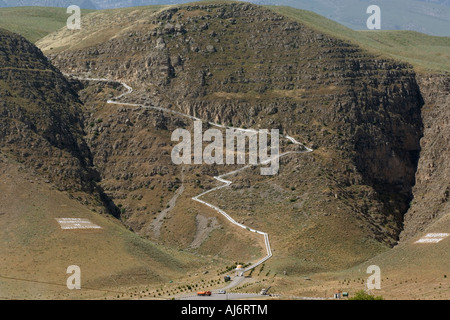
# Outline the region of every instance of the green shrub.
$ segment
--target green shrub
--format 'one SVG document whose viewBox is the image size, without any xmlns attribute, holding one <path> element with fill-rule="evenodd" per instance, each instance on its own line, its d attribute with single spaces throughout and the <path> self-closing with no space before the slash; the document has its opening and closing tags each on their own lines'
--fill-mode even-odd
<svg viewBox="0 0 450 320">
<path fill-rule="evenodd" d="M 383 300 L 385 299 L 381 296 L 374 296 L 367 293 L 363 290 L 359 290 L 361 291 L 356 292 L 355 296 L 351 298 L 348 299 L 350 300 Z"/>
</svg>

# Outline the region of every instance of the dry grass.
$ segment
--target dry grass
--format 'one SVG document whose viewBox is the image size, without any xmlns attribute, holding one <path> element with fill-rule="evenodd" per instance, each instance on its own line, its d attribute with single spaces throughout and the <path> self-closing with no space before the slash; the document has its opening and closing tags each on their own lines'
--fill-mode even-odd
<svg viewBox="0 0 450 320">
<path fill-rule="evenodd" d="M 1 239 L 3 244 L 0 250 L 0 267 L 1 297 L 27 299 L 40 298 L 78 298 L 84 295 L 101 296 L 118 286 L 129 286 L 135 283 L 145 283 L 150 286 L 184 275 L 186 271 L 197 266 L 194 257 L 150 242 L 139 237 L 126 229 L 112 217 L 95 213 L 75 200 L 70 199 L 66 194 L 58 191 L 28 170 L 2 156 L 1 182 L 0 189 L 2 208 L 0 209 Z M 103 228 L 100 230 L 62 230 L 55 219 L 62 217 L 87 218 Z M 66 268 L 73 264 L 81 266 L 82 284 L 86 289 L 79 292 L 70 292 L 65 286 L 67 277 Z"/>
</svg>

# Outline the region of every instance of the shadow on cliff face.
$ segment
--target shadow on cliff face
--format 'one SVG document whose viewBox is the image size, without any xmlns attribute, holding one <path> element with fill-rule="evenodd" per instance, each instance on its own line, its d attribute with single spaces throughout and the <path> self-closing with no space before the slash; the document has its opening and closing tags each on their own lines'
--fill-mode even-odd
<svg viewBox="0 0 450 320">
<path fill-rule="evenodd" d="M 367 96 L 354 102 L 363 110 L 358 113 L 356 121 L 361 124 L 355 132 L 355 144 L 356 156 L 354 161 L 366 184 L 373 187 L 383 205 L 383 214 L 392 216 L 395 230 L 395 240 L 399 241 L 399 235 L 403 228 L 404 216 L 408 210 L 413 197 L 413 190 L 416 180 L 416 173 L 421 152 L 420 141 L 423 136 L 423 125 L 421 111 L 424 101 L 419 87 L 413 72 L 408 72 L 400 78 L 394 79 L 393 83 L 388 86 L 383 94 Z M 371 102 L 367 103 L 367 97 Z"/>
<path fill-rule="evenodd" d="M 449 212 L 450 187 L 449 180 L 449 175 L 450 169 L 448 165 L 449 151 L 449 127 L 450 81 L 450 76 L 447 72 L 440 74 L 422 74 L 418 75 L 417 79 L 425 104 L 422 109 L 422 117 L 424 125 L 423 137 L 421 140 L 421 148 L 420 157 L 416 174 L 416 183 L 413 189 L 414 198 L 404 220 L 404 228 L 400 237 L 400 241 L 404 241 L 412 238 L 436 222 Z"/>
<path fill-rule="evenodd" d="M 51 57 L 53 62 L 67 73 L 83 74 L 90 72 L 113 79 L 124 79 L 136 89 L 133 94 L 137 102 L 137 94 L 141 94 L 140 101 L 147 101 L 150 95 L 161 106 L 174 106 L 175 110 L 225 124 L 239 126 L 282 129 L 310 144 L 318 146 L 329 155 L 336 156 L 352 170 L 351 174 L 344 169 L 332 177 L 351 195 L 350 213 L 367 220 L 373 233 L 366 236 L 394 246 L 403 227 L 403 217 L 411 202 L 423 128 L 421 114 L 423 100 L 411 66 L 371 55 L 356 46 L 320 33 L 301 24 L 255 6 L 217 5 L 172 9 L 161 12 L 152 17 L 154 29 L 139 28 L 88 49 L 72 49 Z M 368 188 L 368 201 L 358 201 Z M 181 26 L 177 32 L 173 19 Z"/>
</svg>

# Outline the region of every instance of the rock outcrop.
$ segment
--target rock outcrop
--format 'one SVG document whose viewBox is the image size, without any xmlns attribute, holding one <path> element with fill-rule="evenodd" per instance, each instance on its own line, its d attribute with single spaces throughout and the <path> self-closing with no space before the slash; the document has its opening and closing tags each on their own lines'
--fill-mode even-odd
<svg viewBox="0 0 450 320">
<path fill-rule="evenodd" d="M 276 128 L 301 138 L 310 145 L 325 150 L 338 164 L 334 166 L 336 182 L 344 195 L 354 201 L 354 212 L 371 225 L 371 236 L 390 245 L 395 245 L 403 225 L 403 218 L 411 200 L 422 134 L 422 123 L 420 113 L 423 101 L 413 68 L 409 65 L 373 56 L 354 45 L 318 32 L 306 26 L 258 6 L 234 3 L 174 7 L 155 14 L 150 20 L 130 28 L 109 40 L 91 47 L 66 51 L 50 56 L 55 65 L 68 73 L 92 75 L 127 81 L 137 91 L 124 99 L 129 102 L 153 103 L 222 124 L 258 128 Z M 354 185 L 361 186 L 365 191 L 355 190 Z"/>
<path fill-rule="evenodd" d="M 84 203 L 94 206 L 105 206 L 114 212 L 114 206 L 95 182 L 100 181 L 100 175 L 92 167 L 92 155 L 84 139 L 84 128 L 81 104 L 76 93 L 58 69 L 53 66 L 37 47 L 30 43 L 22 37 L 4 30 L 0 30 L 0 41 L 2 45 L 0 49 L 0 151 L 42 174 L 60 190 L 70 192 Z"/>
<path fill-rule="evenodd" d="M 411 203 L 411 208 L 405 216 L 405 228 L 401 235 L 401 240 L 407 240 L 422 231 L 449 212 L 450 208 L 450 168 L 449 164 L 450 152 L 450 76 L 446 74 L 429 74 L 418 76 L 418 81 L 425 103 L 422 109 L 422 115 L 424 126 L 423 138 L 421 140 L 421 151 L 416 174 L 416 183 L 413 190 L 414 198 Z"/>
</svg>

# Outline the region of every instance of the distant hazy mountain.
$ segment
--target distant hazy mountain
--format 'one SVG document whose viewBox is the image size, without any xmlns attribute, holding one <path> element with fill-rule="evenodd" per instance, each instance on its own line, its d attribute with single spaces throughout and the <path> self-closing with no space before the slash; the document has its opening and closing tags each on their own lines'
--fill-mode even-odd
<svg viewBox="0 0 450 320">
<path fill-rule="evenodd" d="M 71 5 L 77 5 L 84 9 L 109 9 L 129 7 L 137 6 L 154 5 L 174 4 L 192 2 L 191 0 L 121 0 L 17 0 L 0 0 L 0 7 L 32 6 L 40 6 L 63 7 L 67 7 Z"/>
<path fill-rule="evenodd" d="M 283 5 L 306 10 L 310 10 L 353 29 L 360 30 L 366 29 L 366 22 L 369 16 L 366 12 L 368 6 L 374 4 L 381 7 L 381 29 L 386 30 L 411 30 L 433 35 L 450 36 L 450 0 L 334 0 L 246 0 L 257 4 L 272 5 Z M 160 5 L 193 2 L 189 0 L 18 0 L 0 0 L 0 6 L 47 6 L 66 7 L 72 4 L 76 4 L 85 9 L 107 9 L 149 5 Z"/>
<path fill-rule="evenodd" d="M 99 9 L 93 3 L 93 1 L 87 0 L 0 0 L 0 7 L 6 7 L 29 6 L 33 6 L 64 7 L 68 7 L 71 5 L 77 5 L 84 9 Z M 113 2 L 115 1 L 110 1 Z"/>
<path fill-rule="evenodd" d="M 369 16 L 366 12 L 369 5 L 378 5 L 381 10 L 381 30 L 411 30 L 433 35 L 446 36 L 450 36 L 450 0 L 338 0 L 248 0 L 251 2 L 259 4 L 274 5 L 284 5 L 306 10 L 310 10 L 353 29 L 359 30 L 363 30 L 367 29 L 366 22 Z"/>
<path fill-rule="evenodd" d="M 450 6 L 450 0 L 420 0 L 418 1 L 425 2 L 426 2 L 438 4 Z"/>
<path fill-rule="evenodd" d="M 162 5 L 179 4 L 183 3 L 194 2 L 193 0 L 93 0 L 93 1 L 99 9 L 104 9 L 119 8 L 136 6 L 155 5 Z"/>
</svg>

